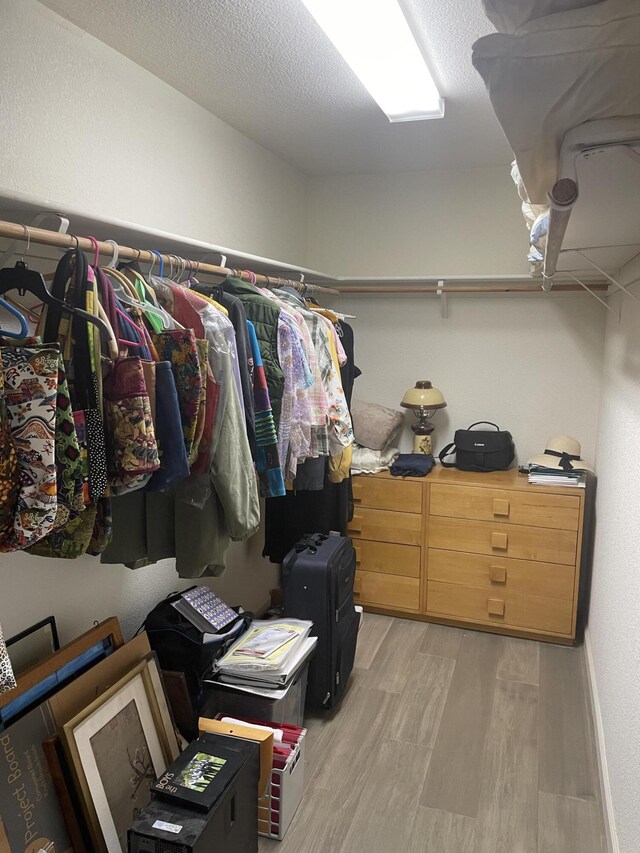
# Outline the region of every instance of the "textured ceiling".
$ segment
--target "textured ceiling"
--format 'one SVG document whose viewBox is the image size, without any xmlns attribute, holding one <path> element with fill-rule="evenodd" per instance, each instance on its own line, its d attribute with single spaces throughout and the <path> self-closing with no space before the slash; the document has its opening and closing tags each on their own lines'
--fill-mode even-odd
<svg viewBox="0 0 640 853">
<path fill-rule="evenodd" d="M 443 120 L 390 124 L 299 0 L 135 0 L 43 0 L 44 4 L 125 55 L 303 172 L 320 175 L 508 164 L 511 152 L 494 116 L 482 82 L 470 63 L 472 41 L 491 30 L 479 0 L 400 0 L 446 100 L 446 114 Z"/>
</svg>

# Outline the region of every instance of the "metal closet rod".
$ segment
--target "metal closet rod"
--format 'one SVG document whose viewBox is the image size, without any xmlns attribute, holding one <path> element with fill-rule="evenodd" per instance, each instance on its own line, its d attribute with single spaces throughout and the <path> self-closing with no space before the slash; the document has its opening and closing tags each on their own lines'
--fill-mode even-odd
<svg viewBox="0 0 640 853">
<path fill-rule="evenodd" d="M 167 265 L 175 265 L 177 259 L 193 272 L 206 273 L 225 277 L 230 275 L 269 287 L 281 287 L 288 286 L 302 292 L 336 294 L 337 290 L 319 285 L 304 283 L 303 276 L 298 280 L 285 279 L 280 277 L 264 275 L 215 265 L 184 258 L 176 254 L 156 253 L 149 250 L 133 248 L 117 244 L 118 259 L 132 261 L 139 261 L 150 264 L 159 263 L 160 259 Z M 0 236 L 16 241 L 21 241 L 51 246 L 63 249 L 77 248 L 90 253 L 97 251 L 110 257 L 115 254 L 115 247 L 110 243 L 99 241 L 95 244 L 90 238 L 72 235 L 0 220 Z"/>
<path fill-rule="evenodd" d="M 340 295 L 359 294 L 403 294 L 444 294 L 448 295 L 464 293 L 543 293 L 540 283 L 532 282 L 533 283 L 517 284 L 499 283 L 488 285 L 477 284 L 445 286 L 429 285 L 394 285 L 385 287 L 381 286 L 344 286 L 336 289 Z M 561 292 L 577 292 L 583 289 L 579 284 L 564 283 L 554 285 L 554 291 Z M 587 286 L 587 289 L 597 291 L 607 291 L 607 285 L 603 283 L 594 283 Z"/>
</svg>

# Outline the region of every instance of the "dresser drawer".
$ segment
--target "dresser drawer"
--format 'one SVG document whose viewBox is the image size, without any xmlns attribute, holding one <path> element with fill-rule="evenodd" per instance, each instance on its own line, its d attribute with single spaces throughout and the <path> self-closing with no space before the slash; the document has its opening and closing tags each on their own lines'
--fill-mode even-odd
<svg viewBox="0 0 640 853">
<path fill-rule="evenodd" d="M 383 542 L 375 542 L 364 540 L 355 540 L 353 544 L 356 554 L 356 565 L 358 570 L 418 578 L 420 574 L 421 549 L 417 546 L 394 544 Z"/>
<path fill-rule="evenodd" d="M 477 521 L 451 519 L 440 517 L 430 517 L 428 534 L 429 544 L 432 548 L 515 558 L 568 565 L 575 565 L 576 557 L 577 534 L 571 531 L 544 529 L 516 525 Z"/>
<path fill-rule="evenodd" d="M 353 538 L 412 545 L 420 545 L 422 536 L 422 516 L 405 512 L 393 512 L 373 509 L 357 506 L 352 520 L 347 527 L 349 535 Z"/>
<path fill-rule="evenodd" d="M 397 479 L 385 479 L 363 476 L 355 476 L 352 483 L 354 503 L 357 507 L 361 506 L 378 509 L 421 514 L 422 510 L 422 503 L 423 485 L 419 483 Z"/>
<path fill-rule="evenodd" d="M 431 548 L 428 553 L 428 580 L 473 587 L 488 590 L 499 593 L 503 590 L 523 594 L 567 599 L 573 600 L 575 570 L 573 566 L 539 562 L 508 558 L 492 557 L 453 551 L 438 550 Z"/>
<path fill-rule="evenodd" d="M 466 486 L 454 486 L 442 484 L 432 484 L 430 494 L 430 515 L 488 521 L 497 521 L 539 527 L 577 531 L 579 523 L 580 509 L 580 498 L 575 495 L 562 495 Z"/>
<path fill-rule="evenodd" d="M 419 579 L 357 570 L 354 585 L 354 596 L 356 603 L 367 604 L 380 607 L 418 612 L 419 608 Z"/>
<path fill-rule="evenodd" d="M 499 624 L 514 628 L 537 630 L 566 635 L 572 635 L 573 603 L 563 599 L 524 595 L 506 592 L 501 593 L 452 584 L 429 581 L 427 595 L 427 612 L 434 615 L 443 616 L 486 624 Z"/>
</svg>

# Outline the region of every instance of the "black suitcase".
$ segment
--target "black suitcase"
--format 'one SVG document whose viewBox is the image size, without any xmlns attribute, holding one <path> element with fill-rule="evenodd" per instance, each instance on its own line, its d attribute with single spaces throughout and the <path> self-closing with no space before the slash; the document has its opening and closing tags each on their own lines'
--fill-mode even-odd
<svg viewBox="0 0 640 853">
<path fill-rule="evenodd" d="M 308 619 L 315 623 L 310 635 L 318 637 L 318 644 L 310 663 L 307 687 L 307 705 L 312 708 L 327 709 L 333 708 L 341 698 L 353 666 L 356 647 L 359 618 L 354 606 L 353 592 L 355 569 L 355 553 L 351 540 L 334 532 L 327 534 L 313 534 L 303 537 L 285 558 L 283 565 L 284 617 Z"/>
</svg>

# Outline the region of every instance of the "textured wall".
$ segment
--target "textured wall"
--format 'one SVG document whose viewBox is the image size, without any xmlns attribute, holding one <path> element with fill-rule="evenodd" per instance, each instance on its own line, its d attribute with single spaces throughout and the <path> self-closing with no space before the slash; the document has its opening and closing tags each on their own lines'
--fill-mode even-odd
<svg viewBox="0 0 640 853">
<path fill-rule="evenodd" d="M 358 317 L 352 323 L 356 331 L 356 361 L 364 373 L 356 382 L 354 396 L 398 408 L 403 392 L 419 378 L 430 379 L 444 394 L 449 406 L 434 415 L 436 448 L 452 440 L 454 430 L 486 417 L 512 432 L 521 461 L 544 448 L 544 442 L 554 434 L 567 433 L 580 439 L 586 459 L 594 458 L 604 327 L 604 309 L 588 297 L 576 293 L 549 297 L 452 297 L 449 301 L 449 317 L 443 320 L 437 299 L 421 297 L 357 297 L 334 299 L 335 307 Z M 407 428 L 403 437 L 404 448 L 411 445 L 411 434 Z"/>
<path fill-rule="evenodd" d="M 597 450 L 598 496 L 593 582 L 589 618 L 589 630 L 605 737 L 607 760 L 621 853 L 636 853 L 640 845 L 640 694 L 640 541 L 638 534 L 640 506 L 640 306 L 630 299 L 617 295 L 611 302 L 621 314 L 609 315 L 606 330 L 601 406 Z M 623 282 L 636 280 L 640 274 L 640 263 L 628 268 Z M 633 289 L 640 296 L 640 287 Z"/>
<path fill-rule="evenodd" d="M 105 217 L 117 218 L 266 256 L 301 263 L 304 247 L 305 182 L 301 174 L 127 58 L 32 0 L 0 0 L 0 192 L 16 190 Z"/>
<path fill-rule="evenodd" d="M 520 203 L 506 164 L 502 167 L 313 178 L 310 182 L 308 221 L 308 265 L 313 268 L 355 276 L 444 275 L 510 275 L 526 273 L 527 234 L 520 211 Z"/>
</svg>

